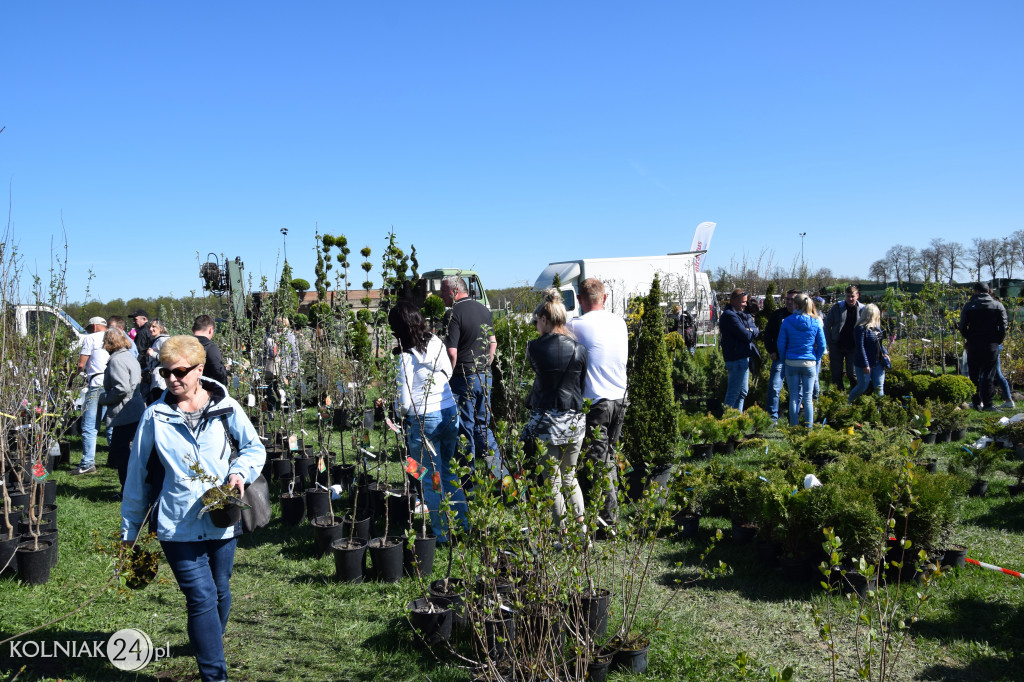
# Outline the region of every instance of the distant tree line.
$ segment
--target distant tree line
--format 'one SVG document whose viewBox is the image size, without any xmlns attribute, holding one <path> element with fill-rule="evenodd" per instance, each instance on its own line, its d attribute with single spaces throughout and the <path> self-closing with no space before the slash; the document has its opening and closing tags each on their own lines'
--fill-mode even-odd
<svg viewBox="0 0 1024 682">
<path fill-rule="evenodd" d="M 937 238 L 931 240 L 928 247 L 920 248 L 898 244 L 888 249 L 884 256 L 870 265 L 868 276 L 877 282 L 895 281 L 899 287 L 904 283 L 939 281 L 944 280 L 951 284 L 957 280 L 958 273 L 965 273 L 967 281 L 980 281 L 985 274 L 990 281 L 999 278 L 1013 279 L 1017 266 L 1024 268 L 1024 230 L 1018 230 L 1005 238 L 973 238 L 970 246 Z"/>
</svg>

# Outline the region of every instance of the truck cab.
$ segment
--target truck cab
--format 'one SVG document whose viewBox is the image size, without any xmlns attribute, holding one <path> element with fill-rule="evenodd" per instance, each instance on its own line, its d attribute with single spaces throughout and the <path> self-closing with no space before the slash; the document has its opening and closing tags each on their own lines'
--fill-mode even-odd
<svg viewBox="0 0 1024 682">
<path fill-rule="evenodd" d="M 469 296 L 470 298 L 478 301 L 488 308 L 491 308 L 487 294 L 478 275 L 475 271 L 458 268 L 440 268 L 420 274 L 421 279 L 426 283 L 426 294 L 440 295 L 442 279 L 447 276 L 458 275 L 466 282 Z"/>
<path fill-rule="evenodd" d="M 87 333 L 83 327 L 61 309 L 44 304 L 18 304 L 9 306 L 5 314 L 12 315 L 14 319 L 14 326 L 17 330 L 19 335 L 24 336 L 31 334 L 52 334 L 59 329 L 64 330 L 72 339 L 76 343 L 80 346 Z"/>
</svg>

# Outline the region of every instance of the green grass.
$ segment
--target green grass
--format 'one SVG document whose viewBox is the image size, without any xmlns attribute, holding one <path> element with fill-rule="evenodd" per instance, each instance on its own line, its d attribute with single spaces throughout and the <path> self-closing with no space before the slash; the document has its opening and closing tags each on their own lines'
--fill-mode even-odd
<svg viewBox="0 0 1024 682">
<path fill-rule="evenodd" d="M 404 605 L 419 594 L 415 582 L 407 579 L 395 585 L 334 583 L 332 557 L 313 558 L 311 527 L 287 528 L 276 519 L 269 527 L 240 539 L 232 585 L 234 602 L 225 645 L 231 680 L 469 680 L 469 674 L 450 657 L 436 658 L 415 649 L 403 613 Z M 826 658 L 810 615 L 811 604 L 822 606 L 828 597 L 812 583 L 789 582 L 779 570 L 760 567 L 753 547 L 730 543 L 727 518 L 704 519 L 697 541 L 660 541 L 655 576 L 645 597 L 652 607 L 671 595 L 674 599 L 653 637 L 647 680 L 740 680 L 731 663 L 741 651 L 751 657 L 747 679 L 763 679 L 768 665 L 795 667 L 797 680 L 825 680 Z M 895 680 L 1019 680 L 1024 645 L 1024 582 L 969 566 L 935 581 Z M 72 611 L 99 592 L 111 574 L 111 559 L 94 550 L 94 532 L 108 536 L 119 527 L 119 507 L 110 497 L 117 488 L 116 472 L 103 468 L 95 476 L 71 477 L 66 467 L 53 474 L 58 484 L 60 562 L 47 585 L 28 587 L 9 580 L 0 584 L 0 640 Z M 111 680 L 198 680 L 186 634 L 184 599 L 164 563 L 154 584 L 141 591 L 107 589 L 81 611 L 33 636 L 41 640 L 105 639 L 117 629 L 132 627 L 147 631 L 156 645 L 170 644 L 172 657 L 150 664 L 142 674 L 119 674 L 104 660 L 50 660 L 33 663 L 18 679 Z M 969 546 L 970 557 L 1019 570 L 1024 569 L 1024 499 L 1007 497 L 1007 476 L 995 473 L 987 498 L 964 500 L 955 539 Z M 692 575 L 697 556 L 716 526 L 725 529 L 725 538 L 711 556 L 732 566 L 731 575 L 682 588 L 674 580 Z M 961 444 L 924 446 L 943 466 Z M 764 450 L 738 450 L 733 459 L 757 467 Z M 848 634 L 849 605 L 835 598 L 840 629 Z M 0 669 L 12 677 L 20 665 L 10 663 L 6 644 L 0 648 Z M 435 576 L 443 572 L 447 552 L 438 551 Z M 983 417 L 975 414 L 969 440 L 976 438 Z M 786 446 L 776 434 L 769 439 L 773 449 Z"/>
</svg>

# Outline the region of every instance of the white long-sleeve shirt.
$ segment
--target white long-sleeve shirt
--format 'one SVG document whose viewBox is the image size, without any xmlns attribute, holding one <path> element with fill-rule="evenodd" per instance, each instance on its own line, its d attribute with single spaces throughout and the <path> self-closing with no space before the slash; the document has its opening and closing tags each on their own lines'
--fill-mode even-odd
<svg viewBox="0 0 1024 682">
<path fill-rule="evenodd" d="M 399 392 L 399 411 L 403 416 L 411 414 L 422 415 L 455 406 L 455 400 L 448 383 L 452 373 L 451 362 L 444 344 L 435 335 L 429 340 L 425 354 L 415 350 L 401 353 L 399 360 L 400 365 L 398 374 Z"/>
</svg>

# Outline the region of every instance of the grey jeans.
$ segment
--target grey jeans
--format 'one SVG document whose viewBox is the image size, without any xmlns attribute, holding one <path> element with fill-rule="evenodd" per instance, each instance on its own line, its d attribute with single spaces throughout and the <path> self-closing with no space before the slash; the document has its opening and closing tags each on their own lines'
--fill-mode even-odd
<svg viewBox="0 0 1024 682">
<path fill-rule="evenodd" d="M 610 523 L 617 522 L 617 467 L 615 459 L 615 447 L 620 438 L 625 410 L 625 399 L 621 400 L 601 400 L 591 405 L 586 417 L 586 433 L 585 448 L 587 455 L 598 468 L 603 467 L 607 482 L 607 487 L 603 518 Z"/>
</svg>

